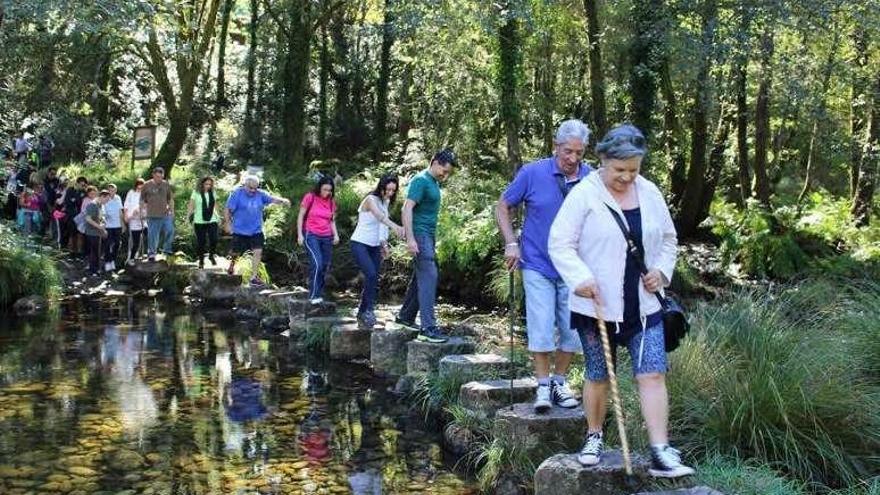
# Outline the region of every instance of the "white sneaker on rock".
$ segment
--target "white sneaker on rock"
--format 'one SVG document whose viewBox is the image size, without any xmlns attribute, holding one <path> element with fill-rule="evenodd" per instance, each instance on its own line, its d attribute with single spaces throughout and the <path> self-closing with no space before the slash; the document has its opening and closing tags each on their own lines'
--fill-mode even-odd
<svg viewBox="0 0 880 495">
<path fill-rule="evenodd" d="M 649 474 L 654 477 L 671 478 L 676 478 L 695 474 L 695 469 L 682 464 L 679 451 L 668 445 L 661 448 L 651 447 L 651 454 L 652 462 L 649 470 Z"/>
<path fill-rule="evenodd" d="M 592 466 L 598 464 L 601 459 L 601 455 L 603 451 L 603 441 L 602 434 L 598 432 L 589 433 L 582 448 L 578 454 L 578 461 L 585 466 Z"/>
<path fill-rule="evenodd" d="M 563 408 L 574 408 L 578 406 L 579 402 L 574 397 L 570 389 L 566 383 L 561 384 L 554 382 L 551 383 L 552 389 L 552 399 L 553 403 Z"/>
<path fill-rule="evenodd" d="M 549 385 L 538 385 L 536 393 L 536 399 L 534 405 L 535 412 L 542 413 L 549 411 L 552 407 L 551 396 L 551 389 Z"/>
</svg>

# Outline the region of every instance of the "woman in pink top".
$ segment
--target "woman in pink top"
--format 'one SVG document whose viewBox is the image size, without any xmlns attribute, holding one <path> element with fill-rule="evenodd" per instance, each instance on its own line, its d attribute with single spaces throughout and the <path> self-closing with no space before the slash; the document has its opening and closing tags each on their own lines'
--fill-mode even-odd
<svg viewBox="0 0 880 495">
<path fill-rule="evenodd" d="M 309 256 L 310 265 L 309 276 L 309 296 L 311 304 L 320 304 L 324 301 L 322 297 L 325 276 L 330 264 L 332 256 L 332 246 L 339 243 L 339 238 L 335 222 L 336 204 L 334 200 L 335 190 L 335 185 L 332 177 L 322 175 L 314 189 L 305 195 L 301 202 L 297 223 L 298 244 L 304 246 Z"/>
</svg>

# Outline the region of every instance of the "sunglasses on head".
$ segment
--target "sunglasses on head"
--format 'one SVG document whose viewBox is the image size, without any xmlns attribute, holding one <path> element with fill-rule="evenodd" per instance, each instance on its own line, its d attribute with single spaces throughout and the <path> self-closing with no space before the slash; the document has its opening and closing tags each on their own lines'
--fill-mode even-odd
<svg viewBox="0 0 880 495">
<path fill-rule="evenodd" d="M 628 143 L 638 148 L 644 148 L 646 144 L 646 140 L 643 136 L 637 135 L 618 135 L 609 139 L 605 139 L 599 144 L 603 146 L 610 146 L 619 144 Z"/>
</svg>

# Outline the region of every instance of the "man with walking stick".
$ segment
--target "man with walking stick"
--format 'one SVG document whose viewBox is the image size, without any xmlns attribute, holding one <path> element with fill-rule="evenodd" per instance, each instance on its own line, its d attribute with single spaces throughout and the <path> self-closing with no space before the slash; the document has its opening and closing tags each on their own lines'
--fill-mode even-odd
<svg viewBox="0 0 880 495">
<path fill-rule="evenodd" d="M 568 192 L 590 172 L 590 167 L 582 162 L 589 135 L 589 128 L 580 120 L 567 120 L 560 125 L 555 136 L 554 155 L 522 166 L 513 181 L 499 199 L 496 208 L 496 219 L 505 243 L 505 261 L 509 270 L 521 269 L 526 303 L 527 346 L 534 358 L 534 369 L 538 385 L 534 407 L 535 411 L 541 413 L 549 411 L 554 404 L 564 408 L 573 408 L 578 405 L 565 380 L 573 354 L 581 352 L 578 334 L 571 328 L 568 302 L 569 290 L 550 260 L 547 245 L 550 227 Z M 525 206 L 526 213 L 520 240 L 515 236 L 511 220 L 511 211 L 521 205 Z M 551 355 L 554 368 L 551 376 Z"/>
</svg>

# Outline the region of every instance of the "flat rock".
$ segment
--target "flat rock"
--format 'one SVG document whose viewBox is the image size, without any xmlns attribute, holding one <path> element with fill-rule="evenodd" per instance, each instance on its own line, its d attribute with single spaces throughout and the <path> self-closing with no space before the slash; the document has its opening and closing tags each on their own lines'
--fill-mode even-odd
<svg viewBox="0 0 880 495">
<path fill-rule="evenodd" d="M 240 292 L 242 281 L 241 275 L 230 275 L 224 272 L 201 270 L 195 270 L 190 273 L 190 285 L 191 293 L 209 303 L 221 304 L 234 301 Z"/>
<path fill-rule="evenodd" d="M 286 316 L 270 316 L 262 318 L 260 325 L 262 329 L 270 331 L 280 331 L 285 330 L 289 328 L 289 318 Z"/>
<path fill-rule="evenodd" d="M 288 312 L 291 322 L 301 320 L 308 318 L 332 316 L 336 314 L 336 304 L 327 300 L 322 303 L 313 305 L 304 295 L 296 295 L 287 298 L 287 304 Z"/>
<path fill-rule="evenodd" d="M 482 412 L 488 415 L 494 415 L 496 410 L 510 404 L 510 396 L 511 384 L 510 380 L 499 379 L 497 380 L 473 381 L 461 386 L 459 393 L 459 402 L 462 406 L 472 410 Z M 523 378 L 513 380 L 513 403 L 520 403 L 533 400 L 537 383 L 534 378 Z"/>
<path fill-rule="evenodd" d="M 706 486 L 696 486 L 698 487 L 685 488 L 669 490 L 648 492 L 640 492 L 633 495 L 724 495 L 723 493 Z"/>
<path fill-rule="evenodd" d="M 44 313 L 48 308 L 48 302 L 44 297 L 36 295 L 26 296 L 15 301 L 13 305 L 13 309 L 16 314 L 20 316 L 30 316 Z"/>
<path fill-rule="evenodd" d="M 407 361 L 407 344 L 417 336 L 418 332 L 414 330 L 404 329 L 378 330 L 372 332 L 370 343 L 370 358 L 373 369 L 378 375 L 393 376 L 399 376 L 406 373 Z"/>
<path fill-rule="evenodd" d="M 513 408 L 505 407 L 498 410 L 495 415 L 494 432 L 497 437 L 501 437 L 509 444 L 520 445 L 533 460 L 545 458 L 553 453 L 577 451 L 581 446 L 586 428 L 585 416 L 581 407 L 569 409 L 554 407 L 546 413 L 539 414 L 535 412 L 531 402 L 514 404 Z"/>
<path fill-rule="evenodd" d="M 632 455 L 633 479 L 627 481 L 621 452 L 616 450 L 607 450 L 603 453 L 600 464 L 593 466 L 583 466 L 578 462 L 576 454 L 556 454 L 542 462 L 535 473 L 535 495 L 579 495 L 588 493 L 592 495 L 615 495 L 631 493 L 633 484 L 641 486 L 648 481 L 647 471 L 649 463 L 643 456 Z"/>
<path fill-rule="evenodd" d="M 332 327 L 330 337 L 330 358 L 335 359 L 346 360 L 351 359 L 366 358 L 370 358 L 370 339 L 372 331 L 360 328 L 355 324 L 349 324 L 345 325 L 339 325 Z"/>
<path fill-rule="evenodd" d="M 442 357 L 439 363 L 439 373 L 445 376 L 450 375 L 454 375 L 465 378 L 494 378 L 500 376 L 509 363 L 508 359 L 502 356 L 494 354 L 456 354 Z"/>
<path fill-rule="evenodd" d="M 394 394 L 403 396 L 409 394 L 413 391 L 418 380 L 421 375 L 415 375 L 405 374 L 400 377 L 395 384 L 393 391 Z"/>
<path fill-rule="evenodd" d="M 438 369 L 440 360 L 445 356 L 456 354 L 469 354 L 474 352 L 475 347 L 473 342 L 460 337 L 451 337 L 447 342 L 441 343 L 431 343 L 414 340 L 407 343 L 407 373 L 411 374 L 416 373 L 429 373 Z"/>
</svg>

